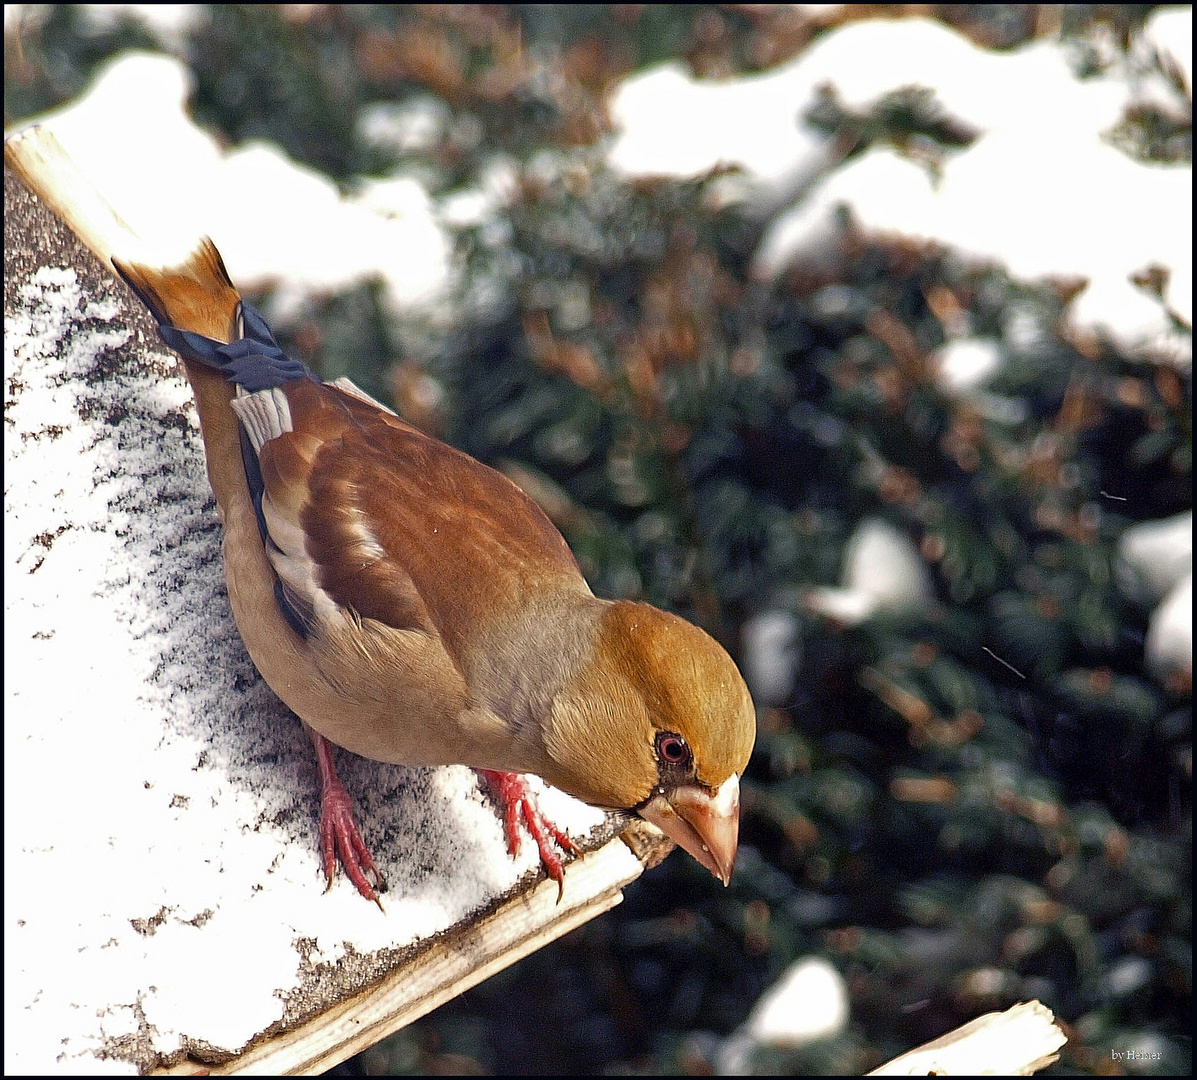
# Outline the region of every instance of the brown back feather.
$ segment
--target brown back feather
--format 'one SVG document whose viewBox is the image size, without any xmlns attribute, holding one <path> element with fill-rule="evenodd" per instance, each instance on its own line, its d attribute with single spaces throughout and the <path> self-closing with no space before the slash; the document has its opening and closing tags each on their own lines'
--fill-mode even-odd
<svg viewBox="0 0 1197 1080">
<path fill-rule="evenodd" d="M 319 583 L 332 599 L 364 616 L 398 628 L 436 629 L 451 654 L 460 657 L 464 637 L 499 618 L 543 585 L 590 594 L 571 551 L 541 509 L 505 476 L 332 386 L 298 381 L 286 386 L 294 427 L 304 435 L 288 434 L 264 444 L 260 456 L 267 493 L 306 489 L 306 501 L 298 511 L 309 555 L 319 568 Z M 311 435 L 320 442 L 311 459 L 296 443 Z"/>
</svg>

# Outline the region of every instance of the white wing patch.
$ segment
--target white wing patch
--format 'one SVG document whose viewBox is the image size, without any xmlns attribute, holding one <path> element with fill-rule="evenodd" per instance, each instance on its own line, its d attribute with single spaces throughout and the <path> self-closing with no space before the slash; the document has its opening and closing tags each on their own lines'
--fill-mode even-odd
<svg viewBox="0 0 1197 1080">
<path fill-rule="evenodd" d="M 348 525 L 355 539 L 353 547 L 347 554 L 348 558 L 363 563 L 383 559 L 387 554 L 384 548 L 375 535 L 364 513 L 357 507 L 351 507 L 350 511 L 352 515 Z"/>
<path fill-rule="evenodd" d="M 268 492 L 263 494 L 261 506 L 269 541 L 266 546 L 268 558 L 292 607 L 302 614 L 304 621 L 319 627 L 343 622 L 348 614 L 318 583 L 317 565 L 307 552 L 306 535 L 301 525 L 275 505 Z M 269 441 L 294 430 L 289 402 L 283 390 L 278 388 L 249 393 L 239 388 L 232 406 L 256 454 Z M 353 540 L 344 553 L 347 564 L 363 567 L 387 555 L 360 507 L 345 507 L 348 528 Z M 355 397 L 390 412 L 347 379 L 338 379 L 332 384 Z"/>
<path fill-rule="evenodd" d="M 353 397 L 372 405 L 393 416 L 399 416 L 395 411 L 372 397 L 358 387 L 348 377 L 341 377 L 332 381 L 330 385 L 334 386 Z"/>
<path fill-rule="evenodd" d="M 305 535 L 301 526 L 279 512 L 267 494 L 262 499 L 262 509 L 271 543 L 267 545 L 267 556 L 283 587 L 284 592 L 293 606 L 313 617 L 306 620 L 318 627 L 343 620 L 346 612 L 318 585 L 316 565 L 306 550 Z"/>
<path fill-rule="evenodd" d="M 248 394 L 238 387 L 238 394 L 231 404 L 234 411 L 247 433 L 256 454 L 260 452 L 262 446 L 268 441 L 294 429 L 288 400 L 281 387 Z"/>
</svg>

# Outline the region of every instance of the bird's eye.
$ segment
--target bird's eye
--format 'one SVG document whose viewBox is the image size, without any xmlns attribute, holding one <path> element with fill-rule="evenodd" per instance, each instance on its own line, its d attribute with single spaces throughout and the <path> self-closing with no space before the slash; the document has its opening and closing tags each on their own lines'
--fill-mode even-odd
<svg viewBox="0 0 1197 1080">
<path fill-rule="evenodd" d="M 674 733 L 662 732 L 656 736 L 656 748 L 659 760 L 670 765 L 686 765 L 691 759 L 691 752 L 683 737 Z"/>
</svg>

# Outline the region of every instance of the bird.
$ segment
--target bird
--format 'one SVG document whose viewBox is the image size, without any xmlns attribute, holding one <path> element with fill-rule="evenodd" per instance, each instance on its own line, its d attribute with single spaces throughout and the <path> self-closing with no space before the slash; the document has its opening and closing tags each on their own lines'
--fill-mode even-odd
<svg viewBox="0 0 1197 1080">
<path fill-rule="evenodd" d="M 738 842 L 740 784 L 752 752 L 757 724 L 750 692 L 728 652 L 701 628 L 644 602 L 595 597 L 562 535 L 535 502 L 503 474 L 409 424 L 344 378 L 329 382 L 283 351 L 260 312 L 240 297 L 213 242 L 205 236 L 182 262 L 158 266 L 110 254 L 112 266 L 155 317 L 162 340 L 181 357 L 195 396 L 210 480 L 223 526 L 222 550 L 230 605 L 248 653 L 271 690 L 304 722 L 315 748 L 321 791 L 319 840 L 322 871 L 331 888 L 338 860 L 361 896 L 378 903 L 385 883 L 355 821 L 352 801 L 336 774 L 331 744 L 377 761 L 415 766 L 467 765 L 477 770 L 502 807 L 509 852 L 516 854 L 526 828 L 562 898 L 564 857 L 577 852 L 571 838 L 542 813 L 526 778 L 529 773 L 592 805 L 634 813 L 656 826 L 726 885 L 730 879 Z"/>
</svg>

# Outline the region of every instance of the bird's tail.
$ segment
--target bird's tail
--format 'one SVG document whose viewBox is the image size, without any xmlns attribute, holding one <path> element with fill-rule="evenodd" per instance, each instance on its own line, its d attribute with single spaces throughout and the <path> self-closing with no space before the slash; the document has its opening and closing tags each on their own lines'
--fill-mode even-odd
<svg viewBox="0 0 1197 1080">
<path fill-rule="evenodd" d="M 48 128 L 35 126 L 5 138 L 5 162 L 104 264 L 115 268 L 152 312 L 159 323 L 228 343 L 238 336 L 237 309 L 240 298 L 213 243 L 205 236 L 189 251 L 147 243 L 109 203 L 81 171 Z"/>
<path fill-rule="evenodd" d="M 149 309 L 159 324 L 196 334 L 224 343 L 229 343 L 239 336 L 237 313 L 240 295 L 231 281 L 218 250 L 208 237 L 203 237 L 195 249 L 177 266 L 157 267 L 124 259 L 117 255 L 109 256 L 114 268 Z"/>
</svg>

